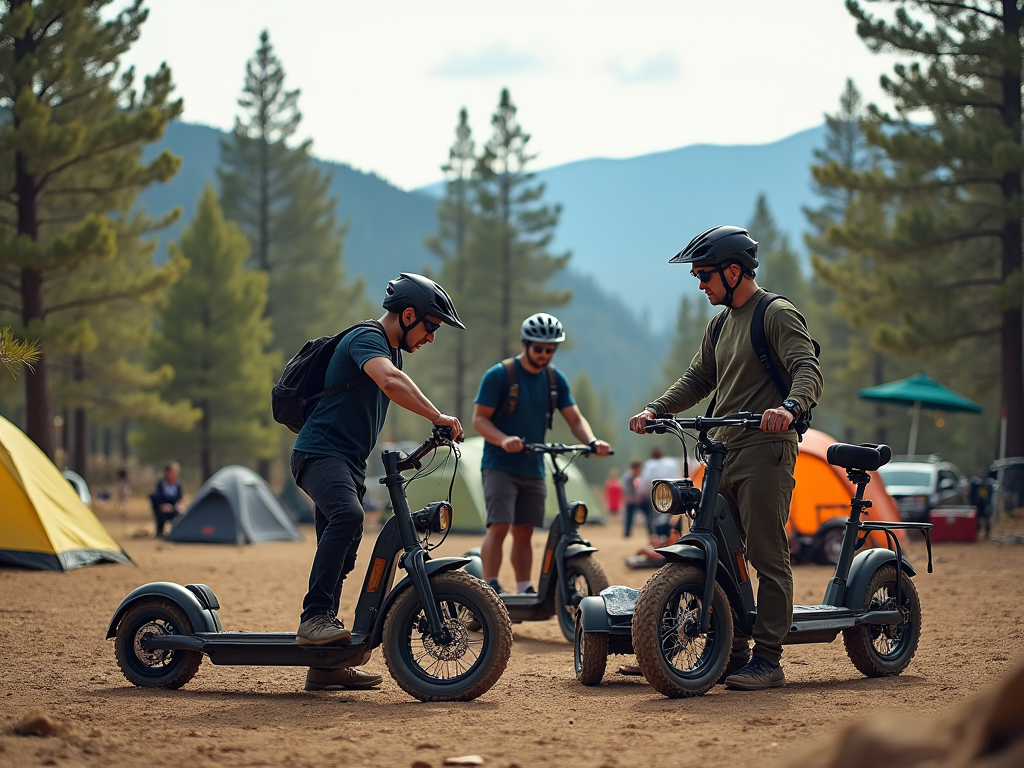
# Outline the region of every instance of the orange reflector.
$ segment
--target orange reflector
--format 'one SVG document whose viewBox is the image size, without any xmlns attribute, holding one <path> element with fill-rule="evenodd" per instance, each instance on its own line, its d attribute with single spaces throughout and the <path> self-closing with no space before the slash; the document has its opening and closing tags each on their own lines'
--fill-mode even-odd
<svg viewBox="0 0 1024 768">
<path fill-rule="evenodd" d="M 548 549 L 545 553 L 544 563 L 543 568 L 543 573 L 546 574 L 549 572 L 552 563 L 554 551 L 553 549 Z"/>
<path fill-rule="evenodd" d="M 741 583 L 746 583 L 749 579 L 744 557 L 742 550 L 735 550 L 734 553 L 737 565 Z"/>
<path fill-rule="evenodd" d="M 386 559 L 378 557 L 374 559 L 370 576 L 366 591 L 369 593 L 375 592 L 379 588 L 386 566 Z"/>
</svg>

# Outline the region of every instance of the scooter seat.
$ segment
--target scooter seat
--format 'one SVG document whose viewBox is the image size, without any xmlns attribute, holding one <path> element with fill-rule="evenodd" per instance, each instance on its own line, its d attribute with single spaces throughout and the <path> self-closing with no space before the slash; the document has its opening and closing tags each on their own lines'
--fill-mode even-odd
<svg viewBox="0 0 1024 768">
<path fill-rule="evenodd" d="M 630 616 L 634 613 L 636 604 L 640 591 L 629 587 L 618 585 L 613 585 L 601 591 L 600 596 L 604 601 L 606 613 L 611 616 Z"/>
</svg>

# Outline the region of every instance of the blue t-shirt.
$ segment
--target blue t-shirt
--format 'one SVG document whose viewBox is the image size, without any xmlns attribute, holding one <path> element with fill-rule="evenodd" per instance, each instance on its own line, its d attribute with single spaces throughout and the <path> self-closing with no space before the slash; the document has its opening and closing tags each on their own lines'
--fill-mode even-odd
<svg viewBox="0 0 1024 768">
<path fill-rule="evenodd" d="M 372 449 L 383 426 L 390 400 L 372 380 L 318 402 L 297 436 L 293 449 L 312 454 L 330 456 L 344 460 L 361 476 L 365 477 L 367 457 Z M 358 375 L 367 361 L 377 357 L 389 357 L 398 368 L 402 367 L 401 353 L 396 349 L 392 348 L 382 332 L 368 327 L 353 329 L 341 339 L 329 363 L 325 378 L 325 389 L 337 386 Z"/>
<path fill-rule="evenodd" d="M 537 373 L 528 373 L 516 357 L 515 362 L 519 386 L 519 395 L 516 407 L 512 414 L 492 419 L 495 426 L 507 435 L 520 437 L 525 442 L 543 442 L 547 431 L 547 414 L 550 403 L 548 372 L 543 370 Z M 519 475 L 533 477 L 544 477 L 544 454 L 525 453 L 508 453 L 499 446 L 486 442 L 483 454 L 481 469 L 496 469 Z M 506 399 L 509 388 L 508 378 L 503 364 L 499 363 L 485 371 L 474 403 L 497 409 Z M 555 369 L 558 392 L 556 411 L 575 404 L 570 392 L 569 384 L 561 372 Z"/>
</svg>

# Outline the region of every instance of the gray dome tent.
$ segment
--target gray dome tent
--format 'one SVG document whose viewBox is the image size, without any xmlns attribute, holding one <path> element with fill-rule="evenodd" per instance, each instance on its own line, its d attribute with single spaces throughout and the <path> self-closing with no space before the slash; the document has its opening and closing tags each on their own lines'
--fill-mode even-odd
<svg viewBox="0 0 1024 768">
<path fill-rule="evenodd" d="M 167 541 L 241 544 L 280 540 L 302 540 L 302 535 L 260 476 L 246 467 L 234 465 L 222 468 L 206 481 L 190 504 L 185 514 L 166 537 Z"/>
</svg>

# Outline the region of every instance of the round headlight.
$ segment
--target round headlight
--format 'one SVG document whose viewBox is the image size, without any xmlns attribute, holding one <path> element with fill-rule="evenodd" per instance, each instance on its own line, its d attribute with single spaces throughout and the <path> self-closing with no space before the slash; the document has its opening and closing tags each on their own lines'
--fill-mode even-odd
<svg viewBox="0 0 1024 768">
<path fill-rule="evenodd" d="M 652 490 L 652 502 L 655 509 L 661 513 L 666 513 L 673 507 L 673 495 L 671 486 L 666 482 L 656 482 Z"/>
</svg>

